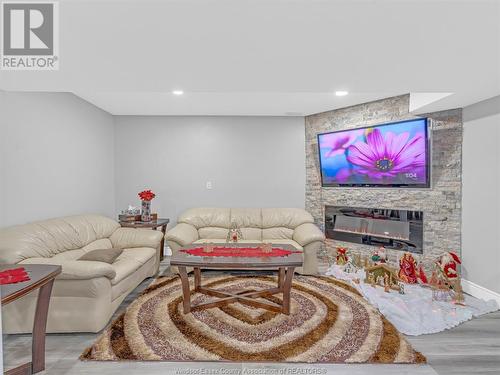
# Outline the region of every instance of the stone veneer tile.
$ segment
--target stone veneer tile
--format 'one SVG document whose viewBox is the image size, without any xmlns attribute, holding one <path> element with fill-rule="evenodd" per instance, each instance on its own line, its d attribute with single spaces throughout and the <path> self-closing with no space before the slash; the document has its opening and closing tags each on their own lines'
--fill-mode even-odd
<svg viewBox="0 0 500 375">
<path fill-rule="evenodd" d="M 424 211 L 424 244 L 423 255 L 426 264 L 446 251 L 453 250 L 460 252 L 461 244 L 462 133 L 462 109 L 455 109 L 422 115 L 434 119 L 434 128 L 432 132 L 432 176 L 431 189 L 353 188 L 322 188 L 319 169 L 317 133 L 348 129 L 417 117 L 409 113 L 409 94 L 377 101 L 308 116 L 305 121 L 306 155 L 306 208 L 314 217 L 317 224 L 324 230 L 324 205 L 341 205 L 365 207 L 420 210 Z M 331 252 L 336 245 L 345 245 L 353 251 L 368 254 L 372 253 L 376 247 L 333 241 L 326 241 L 326 249 Z M 396 263 L 401 252 L 388 249 L 388 255 L 391 261 Z"/>
</svg>

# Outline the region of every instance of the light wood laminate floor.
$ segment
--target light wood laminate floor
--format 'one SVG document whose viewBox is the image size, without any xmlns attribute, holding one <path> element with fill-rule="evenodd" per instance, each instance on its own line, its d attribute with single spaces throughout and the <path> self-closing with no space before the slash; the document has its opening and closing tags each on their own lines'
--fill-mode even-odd
<svg viewBox="0 0 500 375">
<path fill-rule="evenodd" d="M 46 347 L 46 357 L 47 369 L 44 374 L 95 374 L 106 375 L 117 374 L 207 375 L 315 375 L 330 374 L 341 375 L 345 374 L 354 375 L 362 374 L 379 375 L 433 375 L 437 374 L 464 375 L 500 375 L 500 312 L 495 312 L 465 323 L 453 329 L 436 334 L 408 338 L 415 348 L 423 353 L 428 359 L 428 365 L 371 365 L 367 364 L 355 365 L 265 364 L 206 362 L 202 363 L 140 362 L 82 362 L 77 359 L 84 349 L 94 342 L 98 334 L 51 334 L 47 336 Z M 4 362 L 7 368 L 28 361 L 31 352 L 31 335 L 4 335 Z M 117 317 L 134 300 L 139 293 L 151 283 L 153 279 L 147 279 L 136 290 L 127 297 L 115 314 Z M 162 263 L 161 272 L 168 273 L 168 259 Z"/>
</svg>

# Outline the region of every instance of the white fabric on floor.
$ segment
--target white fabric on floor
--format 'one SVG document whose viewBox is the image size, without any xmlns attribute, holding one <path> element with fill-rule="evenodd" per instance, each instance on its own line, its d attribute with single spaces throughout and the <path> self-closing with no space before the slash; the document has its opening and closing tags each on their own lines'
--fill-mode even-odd
<svg viewBox="0 0 500 375">
<path fill-rule="evenodd" d="M 401 295 L 397 291 L 385 292 L 383 287 L 373 287 L 363 282 L 365 275 L 364 270 L 360 270 L 355 273 L 345 273 L 342 267 L 333 264 L 325 273 L 341 280 L 348 281 L 353 286 L 395 326 L 402 333 L 415 336 L 419 335 L 439 332 L 456 326 L 473 318 L 499 309 L 498 304 L 494 300 L 487 301 L 481 300 L 465 294 L 465 306 L 456 305 L 451 302 L 432 300 L 432 289 L 415 284 L 405 284 L 405 294 Z M 355 279 L 361 279 L 359 284 L 352 281 Z"/>
</svg>

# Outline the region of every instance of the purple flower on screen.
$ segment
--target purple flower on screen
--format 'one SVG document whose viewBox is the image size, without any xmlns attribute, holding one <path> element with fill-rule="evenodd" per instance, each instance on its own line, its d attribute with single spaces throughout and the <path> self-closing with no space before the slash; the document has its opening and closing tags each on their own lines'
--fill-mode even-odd
<svg viewBox="0 0 500 375">
<path fill-rule="evenodd" d="M 393 177 L 401 173 L 421 171 L 425 164 L 425 141 L 423 132 L 416 134 L 413 138 L 409 139 L 409 133 L 405 132 L 400 134 L 395 134 L 387 131 L 383 136 L 379 129 L 375 129 L 366 135 L 366 143 L 361 141 L 353 144 L 348 148 L 347 160 L 351 163 L 359 167 L 355 172 L 365 174 L 374 179 L 380 179 L 384 177 Z"/>
</svg>

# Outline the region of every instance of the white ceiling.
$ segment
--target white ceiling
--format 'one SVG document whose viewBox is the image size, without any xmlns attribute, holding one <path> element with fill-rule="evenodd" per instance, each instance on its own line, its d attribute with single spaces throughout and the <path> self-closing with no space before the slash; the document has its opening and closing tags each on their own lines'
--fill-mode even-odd
<svg viewBox="0 0 500 375">
<path fill-rule="evenodd" d="M 70 91 L 115 115 L 294 115 L 315 113 L 404 93 L 424 93 L 429 100 L 418 101 L 422 111 L 461 107 L 500 94 L 500 0 L 350 0 L 327 1 L 311 0 L 96 0 L 92 1 L 60 0 L 60 70 L 56 72 L 0 71 L 0 90 Z M 334 90 L 348 90 L 350 94 L 344 97 L 335 97 Z M 174 89 L 184 89 L 185 95 L 179 97 L 171 94 Z M 447 96 L 433 93 L 452 93 Z"/>
</svg>

